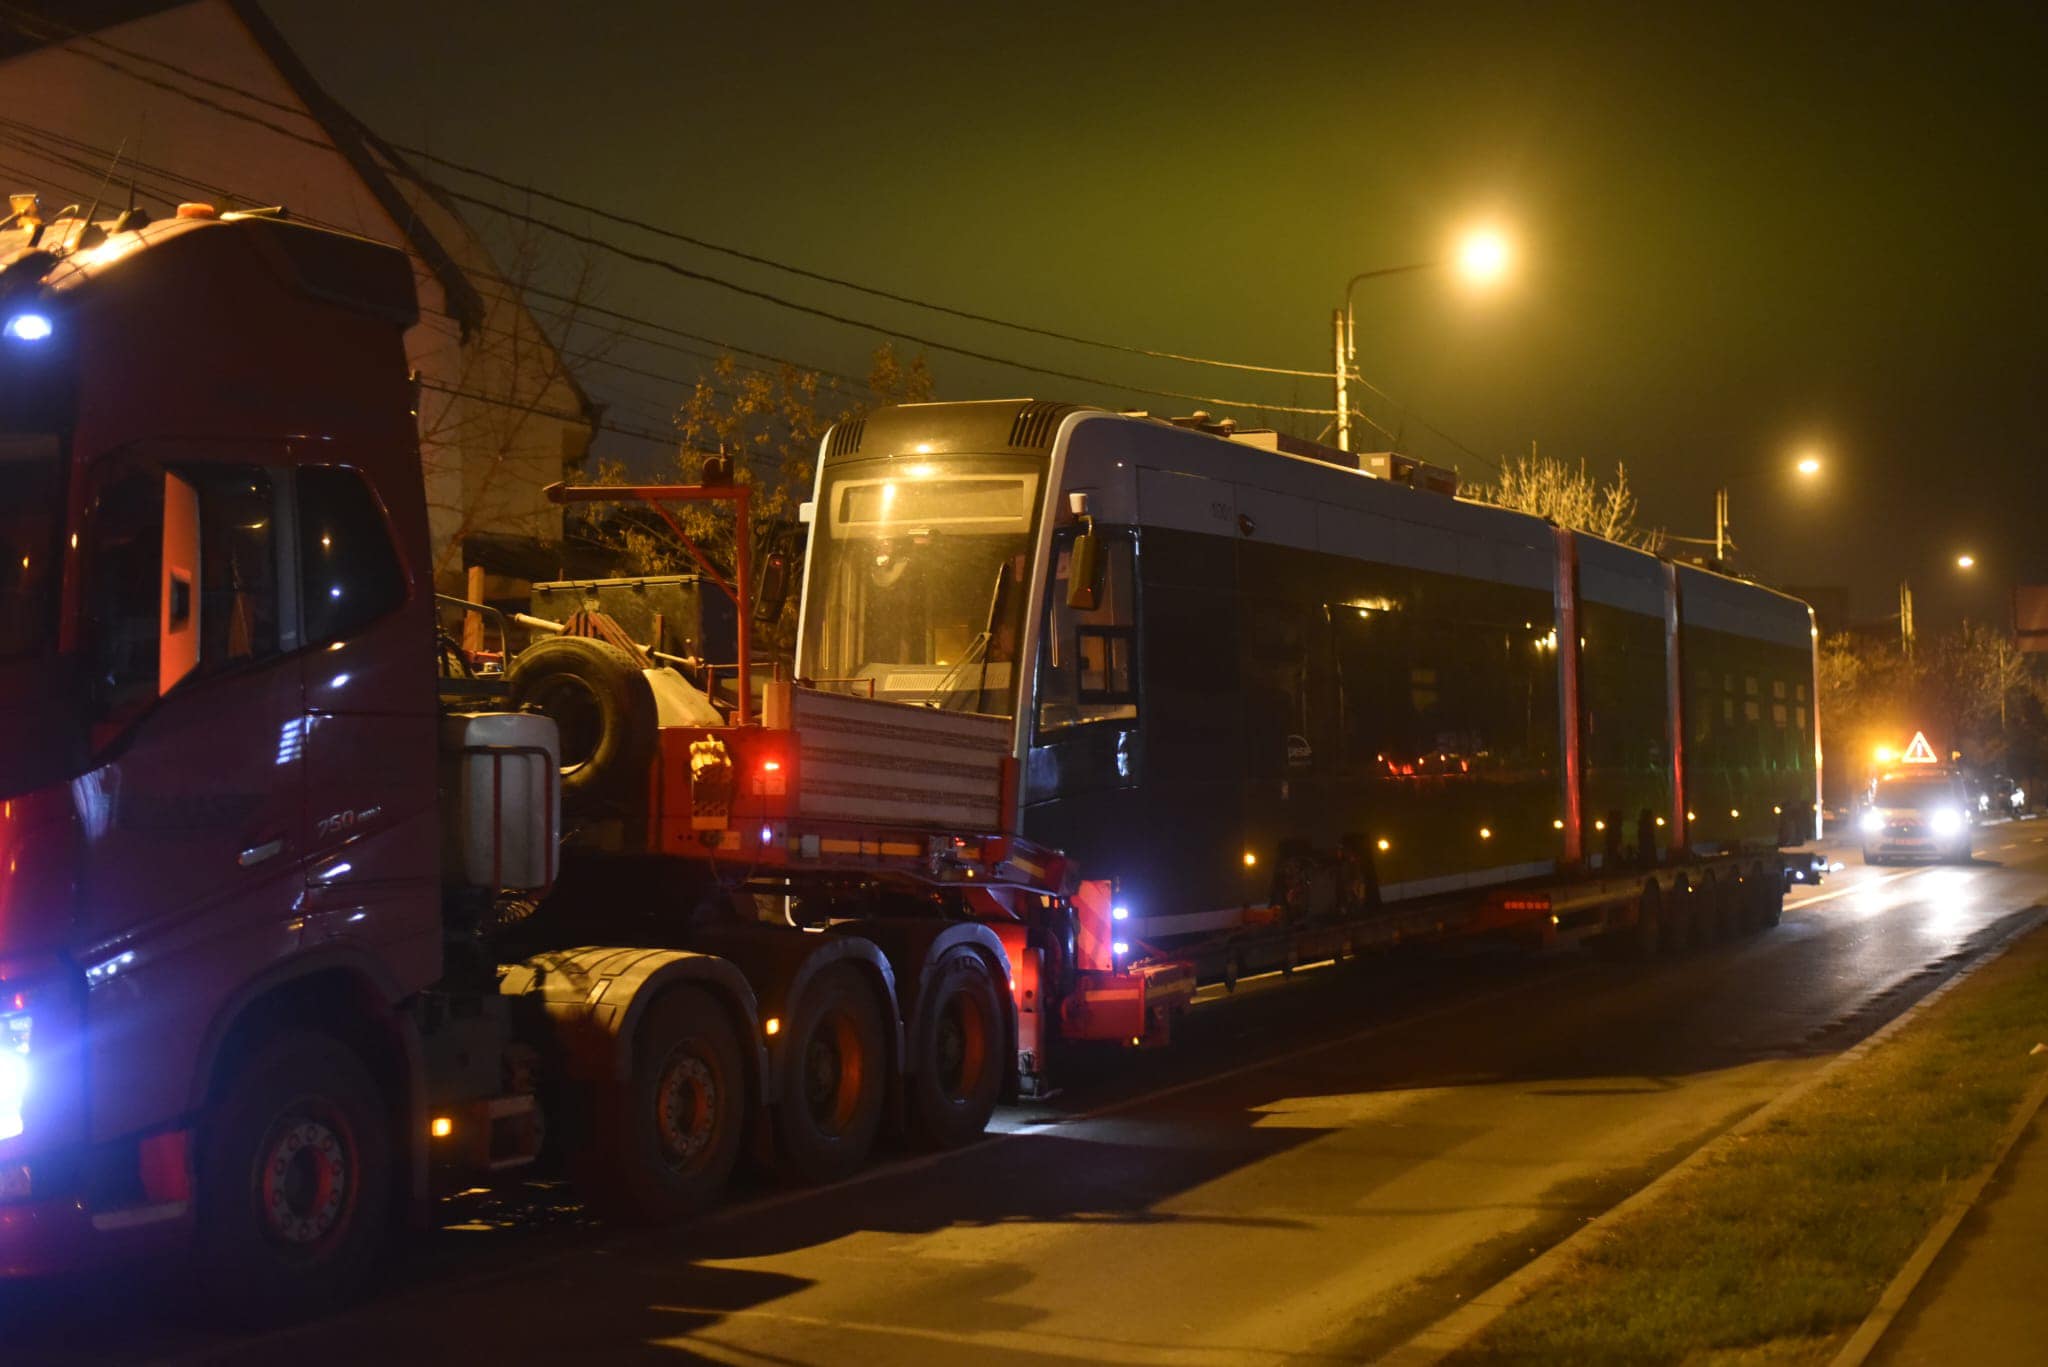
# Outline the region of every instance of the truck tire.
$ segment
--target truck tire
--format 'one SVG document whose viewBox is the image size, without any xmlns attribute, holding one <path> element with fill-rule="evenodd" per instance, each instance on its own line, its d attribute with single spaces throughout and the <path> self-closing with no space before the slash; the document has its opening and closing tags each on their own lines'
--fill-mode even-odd
<svg viewBox="0 0 2048 1367">
<path fill-rule="evenodd" d="M 877 998 L 855 968 L 844 966 L 825 969 L 807 990 L 785 1037 L 784 1053 L 777 1079 L 778 1152 L 787 1173 L 801 1181 L 818 1185 L 850 1175 L 866 1160 L 880 1126 L 886 1089 L 884 1025 Z"/>
<path fill-rule="evenodd" d="M 984 961 L 970 950 L 952 953 L 932 970 L 922 992 L 919 1020 L 911 1044 L 911 1072 L 908 1079 L 911 1124 L 918 1139 L 935 1148 L 953 1148 L 969 1142 L 985 1129 L 1002 1088 L 1005 1072 L 1003 1053 L 1007 1036 L 1000 994 Z"/>
<path fill-rule="evenodd" d="M 560 731 L 562 797 L 570 805 L 611 805 L 634 799 L 643 794 L 659 728 L 654 696 L 637 663 L 626 652 L 606 642 L 583 637 L 560 636 L 538 641 L 515 657 L 505 677 L 513 702 L 554 719 Z"/>
<path fill-rule="evenodd" d="M 1777 926 L 1781 923 L 1787 889 L 1786 877 L 1781 867 L 1769 866 L 1763 901 L 1764 911 L 1763 924 L 1766 928 Z"/>
<path fill-rule="evenodd" d="M 392 1207 L 391 1104 L 356 1055 L 328 1035 L 292 1029 L 269 1040 L 226 1080 L 212 1113 L 200 1128 L 195 1166 L 198 1202 L 193 1268 L 200 1297 L 222 1320 L 248 1325 L 278 1324 L 314 1316 L 346 1303 L 362 1288 L 385 1242 Z"/>
<path fill-rule="evenodd" d="M 678 987 L 654 1001 L 636 1033 L 630 1077 L 602 1088 L 594 1098 L 591 1142 L 575 1151 L 570 1176 L 595 1211 L 618 1223 L 646 1225 L 669 1224 L 706 1210 L 719 1198 L 740 1154 L 747 1110 L 747 1088 L 737 1033 L 729 1017 L 709 994 L 696 988 Z"/>
</svg>

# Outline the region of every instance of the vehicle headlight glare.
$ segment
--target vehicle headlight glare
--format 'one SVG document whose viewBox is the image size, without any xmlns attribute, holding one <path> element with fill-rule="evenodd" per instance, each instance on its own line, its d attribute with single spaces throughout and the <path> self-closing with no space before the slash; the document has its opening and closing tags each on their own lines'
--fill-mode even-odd
<svg viewBox="0 0 2048 1367">
<path fill-rule="evenodd" d="M 1860 827 L 1866 834 L 1876 834 L 1881 832 L 1885 825 L 1885 819 L 1882 812 L 1875 808 L 1864 810 L 1859 820 Z"/>
<path fill-rule="evenodd" d="M 31 1073 L 30 1062 L 25 1053 L 0 1045 L 0 1141 L 18 1137 L 23 1131 L 23 1111 L 30 1084 Z"/>
<path fill-rule="evenodd" d="M 1941 808 L 1934 812 L 1932 818 L 1932 828 L 1938 835 L 1947 836 L 1954 835 L 1962 829 L 1963 821 L 1962 814 L 1954 808 Z"/>
</svg>

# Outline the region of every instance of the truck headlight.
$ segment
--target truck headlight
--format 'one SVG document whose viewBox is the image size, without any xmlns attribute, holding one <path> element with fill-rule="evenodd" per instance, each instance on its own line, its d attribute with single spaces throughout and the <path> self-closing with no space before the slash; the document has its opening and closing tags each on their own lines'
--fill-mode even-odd
<svg viewBox="0 0 2048 1367">
<path fill-rule="evenodd" d="M 1932 815 L 1931 824 L 1935 834 L 1943 836 L 1951 836 L 1960 832 L 1963 826 L 1963 818 L 1961 812 L 1954 808 L 1945 807 L 1936 810 Z"/>
<path fill-rule="evenodd" d="M 15 1008 L 0 1013 L 0 1142 L 21 1135 L 24 1128 L 23 1113 L 31 1089 L 32 1071 L 30 1058 L 33 1030 L 33 1017 L 26 1009 L 26 996 L 18 993 L 1 999 L 0 1003 Z"/>
<path fill-rule="evenodd" d="M 1872 808 L 1864 810 L 1859 819 L 1860 829 L 1867 834 L 1877 834 L 1882 832 L 1886 824 L 1883 813 L 1879 809 Z"/>
</svg>

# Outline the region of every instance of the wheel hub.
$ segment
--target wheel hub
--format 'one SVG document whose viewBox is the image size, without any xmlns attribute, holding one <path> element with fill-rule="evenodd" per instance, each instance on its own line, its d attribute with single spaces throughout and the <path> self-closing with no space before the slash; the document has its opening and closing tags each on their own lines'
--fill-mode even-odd
<svg viewBox="0 0 2048 1367">
<path fill-rule="evenodd" d="M 663 1075 L 658 1096 L 658 1121 L 663 1152 L 674 1166 L 685 1167 L 694 1162 L 711 1144 L 717 1112 L 717 1079 L 702 1058 L 691 1054 L 673 1059 Z"/>
<path fill-rule="evenodd" d="M 328 1237 L 341 1225 L 349 1191 L 349 1159 L 340 1136 L 330 1126 L 312 1117 L 293 1117 L 274 1130 L 264 1155 L 259 1196 L 267 1229 L 273 1237 L 295 1245 L 309 1245 Z"/>
</svg>

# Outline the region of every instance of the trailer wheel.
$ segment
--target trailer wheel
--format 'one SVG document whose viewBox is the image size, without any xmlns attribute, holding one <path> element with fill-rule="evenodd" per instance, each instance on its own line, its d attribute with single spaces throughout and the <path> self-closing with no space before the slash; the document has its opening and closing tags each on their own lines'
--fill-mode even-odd
<svg viewBox="0 0 2048 1367">
<path fill-rule="evenodd" d="M 1635 924 L 1631 930 L 1628 948 L 1631 956 L 1640 959 L 1653 959 L 1668 946 L 1667 927 L 1662 894 L 1657 882 L 1653 879 L 1646 882 L 1639 896 Z"/>
<path fill-rule="evenodd" d="M 1774 883 L 1782 889 L 1783 879 L 1774 864 L 1760 864 L 1751 866 L 1745 881 L 1745 913 L 1748 931 L 1760 931 L 1771 924 L 1772 887 Z"/>
<path fill-rule="evenodd" d="M 1735 870 L 1728 868 L 1716 882 L 1714 915 L 1715 927 L 1715 941 L 1720 942 L 1738 938 L 1744 931 L 1744 889 Z"/>
<path fill-rule="evenodd" d="M 194 1265 L 200 1296 L 223 1318 L 246 1324 L 270 1324 L 305 1318 L 344 1304 L 363 1286 L 385 1241 L 392 1199 L 390 1104 L 356 1055 L 328 1035 L 292 1030 L 271 1040 L 228 1080 L 213 1115 L 200 1131 L 196 1168 L 199 1198 Z"/>
<path fill-rule="evenodd" d="M 747 1092 L 737 1033 L 728 1015 L 703 991 L 684 986 L 667 992 L 650 1006 L 635 1039 L 630 1076 L 604 1087 L 593 1100 L 592 1142 L 576 1151 L 571 1170 L 573 1181 L 594 1209 L 614 1222 L 649 1225 L 669 1224 L 708 1208 L 721 1193 L 740 1153 Z"/>
<path fill-rule="evenodd" d="M 643 792 L 659 726 L 652 690 L 633 658 L 614 645 L 590 638 L 563 636 L 536 641 L 513 660 L 505 678 L 512 700 L 556 721 L 560 734 L 563 799 L 607 803 L 629 800 Z"/>
<path fill-rule="evenodd" d="M 971 951 L 954 952 L 933 969 L 921 997 L 925 1003 L 911 1047 L 913 1071 L 908 1078 L 912 1126 L 919 1137 L 932 1147 L 952 1149 L 981 1134 L 992 1114 L 1004 1080 L 1004 1020 L 998 989 L 983 961 Z"/>
<path fill-rule="evenodd" d="M 867 1159 L 881 1121 L 886 1081 L 883 1020 L 875 995 L 851 967 L 834 967 L 821 973 L 806 993 L 786 1042 L 777 1084 L 779 1149 L 786 1168 L 801 1181 L 823 1183 L 849 1175 Z"/>
<path fill-rule="evenodd" d="M 1681 880 L 1674 883 L 1665 914 L 1665 938 L 1668 950 L 1671 954 L 1684 954 L 1699 945 L 1701 890 L 1697 884 Z"/>
<path fill-rule="evenodd" d="M 1775 927 L 1781 923 L 1787 889 L 1786 878 L 1781 868 L 1773 867 L 1767 880 L 1763 898 L 1764 915 L 1762 924 L 1766 927 Z"/>
<path fill-rule="evenodd" d="M 1239 956 L 1233 951 L 1226 959 L 1222 974 L 1222 983 L 1226 994 L 1234 994 L 1243 970 Z"/>
</svg>

